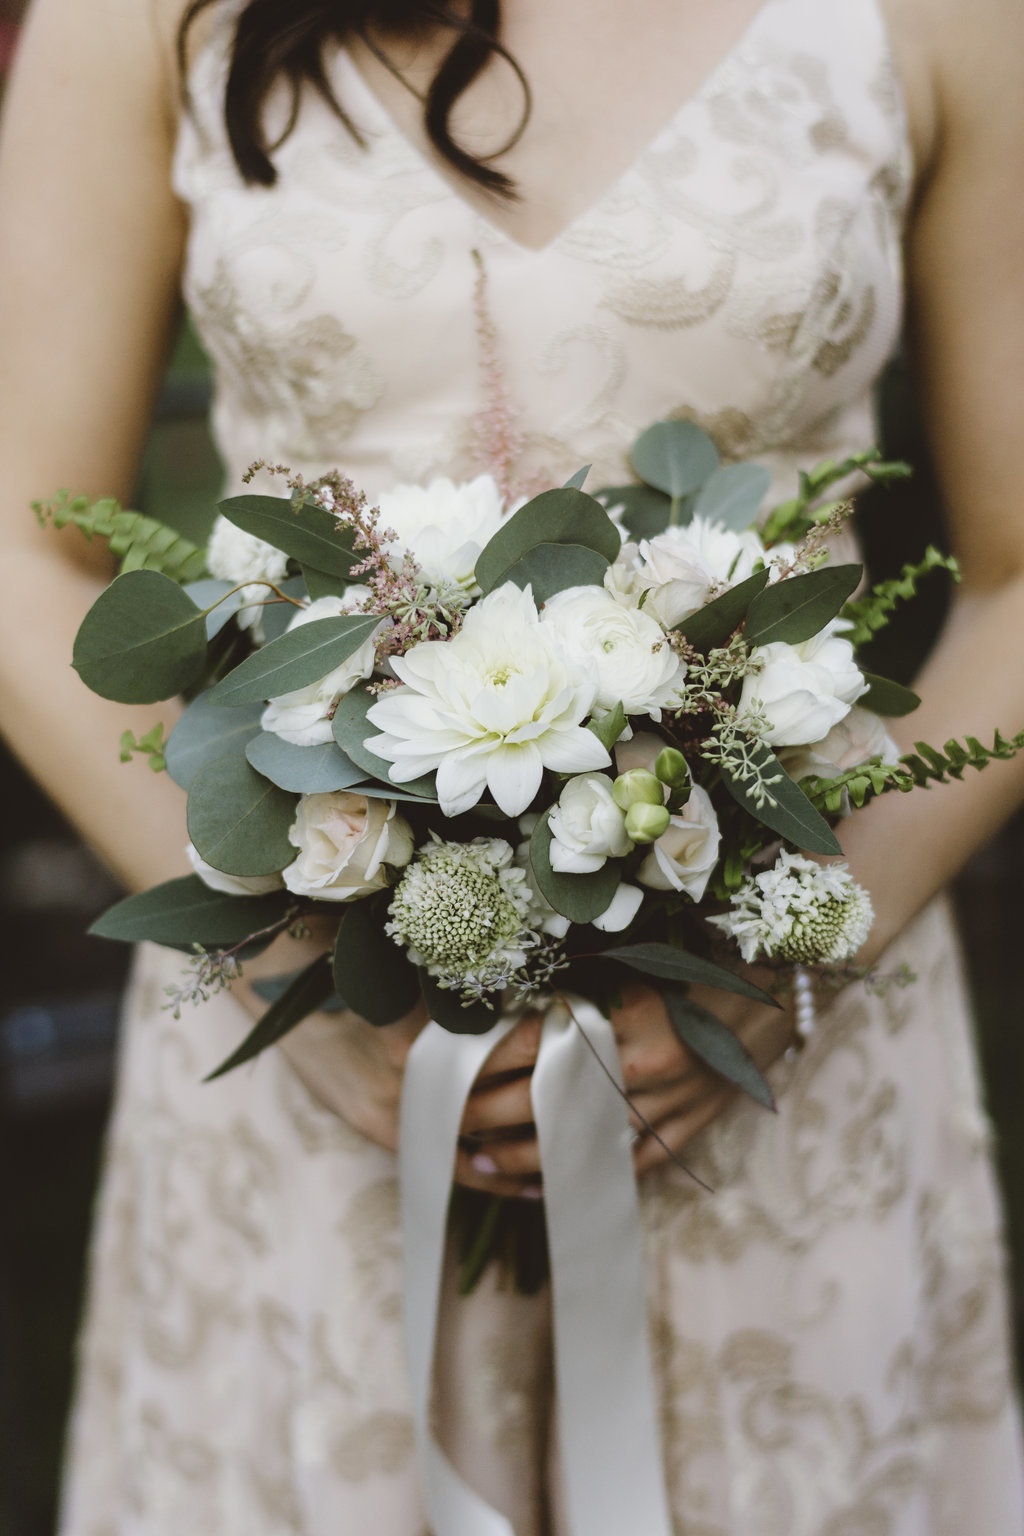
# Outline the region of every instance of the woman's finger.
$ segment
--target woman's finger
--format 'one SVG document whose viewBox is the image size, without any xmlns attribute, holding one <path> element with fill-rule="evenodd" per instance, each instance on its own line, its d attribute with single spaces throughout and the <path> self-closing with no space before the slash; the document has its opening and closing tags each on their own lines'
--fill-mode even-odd
<svg viewBox="0 0 1024 1536">
<path fill-rule="evenodd" d="M 685 1163 L 685 1147 L 698 1133 L 706 1128 L 734 1099 L 737 1090 L 723 1087 L 702 1100 L 692 1108 L 655 1126 L 657 1137 L 648 1133 L 641 1136 L 634 1149 L 634 1166 L 638 1176 L 673 1160 L 673 1154 Z"/>
<path fill-rule="evenodd" d="M 462 1134 L 485 1132 L 500 1128 L 528 1125 L 534 1120 L 530 1094 L 531 1076 L 521 1076 L 516 1079 L 485 1091 L 475 1093 L 468 1098 L 461 1126 Z"/>
<path fill-rule="evenodd" d="M 693 1073 L 682 1081 L 628 1094 L 630 1106 L 630 1120 L 635 1129 L 642 1132 L 650 1125 L 659 1126 L 662 1122 L 674 1119 L 693 1110 L 710 1097 L 719 1095 L 723 1085 L 721 1078 L 705 1070 Z"/>
<path fill-rule="evenodd" d="M 455 1181 L 494 1194 L 519 1196 L 525 1198 L 537 1198 L 530 1193 L 531 1187 L 539 1193 L 541 1185 L 538 1143 L 534 1140 L 491 1144 L 484 1149 L 472 1152 L 460 1147 L 456 1158 Z"/>
<path fill-rule="evenodd" d="M 533 1011 L 524 1015 L 515 1026 L 498 1044 L 487 1058 L 478 1076 L 473 1092 L 487 1089 L 495 1079 L 502 1080 L 505 1074 L 531 1069 L 535 1064 L 539 1048 L 543 1020 L 541 1014 Z"/>
</svg>

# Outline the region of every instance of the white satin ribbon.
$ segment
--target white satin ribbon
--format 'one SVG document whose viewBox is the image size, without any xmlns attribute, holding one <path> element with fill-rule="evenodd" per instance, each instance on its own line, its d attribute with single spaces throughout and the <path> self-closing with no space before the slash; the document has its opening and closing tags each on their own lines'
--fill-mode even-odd
<svg viewBox="0 0 1024 1536">
<path fill-rule="evenodd" d="M 612 1028 L 591 1003 L 575 999 L 553 1005 L 546 1017 L 531 1089 L 543 1170 L 552 1278 L 552 1298 L 563 1474 L 572 1536 L 673 1535 L 663 1478 L 646 1313 L 640 1225 L 626 1108 L 580 1034 L 581 1027 L 615 1081 L 622 1086 Z M 429 1413 L 447 1209 L 459 1127 L 470 1088 L 485 1059 L 515 1021 L 505 1019 L 482 1037 L 454 1037 L 432 1022 L 418 1037 L 407 1064 L 402 1109 L 400 1162 L 406 1339 L 416 1428 L 428 1514 L 434 1536 L 516 1536 L 511 1524 L 468 1486 L 443 1455 L 430 1430 Z"/>
</svg>

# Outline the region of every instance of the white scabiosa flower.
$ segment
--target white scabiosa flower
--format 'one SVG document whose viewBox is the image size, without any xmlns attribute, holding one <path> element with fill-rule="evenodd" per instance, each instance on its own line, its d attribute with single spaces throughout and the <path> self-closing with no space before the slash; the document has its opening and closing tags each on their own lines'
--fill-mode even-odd
<svg viewBox="0 0 1024 1536">
<path fill-rule="evenodd" d="M 385 931 L 407 950 L 413 963 L 424 967 L 444 987 L 480 992 L 505 987 L 539 940 L 533 922 L 534 898 L 524 870 L 515 864 L 512 846 L 500 838 L 478 838 L 466 843 L 444 841 L 432 834 L 431 841 L 421 848 L 394 890 Z"/>
<path fill-rule="evenodd" d="M 484 474 L 469 482 L 456 484 L 447 478 L 436 478 L 427 485 L 401 484 L 380 495 L 381 528 L 391 530 L 397 537 L 387 546 L 389 555 L 400 559 L 407 551 L 413 555 L 426 582 L 441 587 L 453 582 L 469 596 L 479 593 L 474 573 L 479 553 L 502 524 L 506 510 L 499 487 L 491 475 Z"/>
<path fill-rule="evenodd" d="M 595 669 L 571 664 L 562 654 L 554 631 L 539 621 L 530 591 L 506 583 L 471 608 L 460 631 L 449 641 L 421 642 L 390 663 L 403 686 L 384 695 L 368 711 L 368 720 L 384 734 L 366 738 L 365 747 L 390 763 L 390 780 L 399 784 L 435 770 L 440 809 L 451 818 L 472 808 L 488 788 L 498 806 L 510 817 L 525 811 L 538 791 L 544 769 L 571 774 L 607 766 L 610 755 L 583 722 L 593 706 L 597 685 Z"/>
<path fill-rule="evenodd" d="M 375 657 L 375 637 L 371 634 L 357 651 L 319 681 L 272 699 L 261 717 L 262 728 L 295 745 L 320 745 L 328 743 L 332 737 L 331 719 L 339 701 L 354 685 L 372 674 Z M 352 613 L 367 594 L 366 588 L 349 588 L 344 597 L 324 596 L 298 612 L 287 627 L 289 632 L 313 621 Z"/>
<path fill-rule="evenodd" d="M 869 894 L 852 879 L 845 864 L 820 865 L 803 855 L 783 850 L 773 868 L 748 877 L 731 899 L 733 911 L 708 920 L 738 942 L 743 959 L 749 963 L 758 958 L 779 959 L 796 964 L 841 963 L 851 958 L 866 940 L 875 916 Z"/>
<path fill-rule="evenodd" d="M 207 547 L 206 560 L 207 569 L 213 577 L 234 583 L 281 582 L 286 575 L 288 556 L 267 542 L 239 528 L 223 515 L 216 519 Z M 246 586 L 240 594 L 241 606 L 236 615 L 236 622 L 243 628 L 257 628 L 262 615 L 262 603 L 273 595 L 264 585 Z"/>
<path fill-rule="evenodd" d="M 599 681 L 594 707 L 600 712 L 610 711 L 621 701 L 627 715 L 643 714 L 660 721 L 662 706 L 669 702 L 680 685 L 686 667 L 669 646 L 659 623 L 647 611 L 623 606 L 604 587 L 588 586 L 565 589 L 551 597 L 544 605 L 541 620 L 553 630 L 567 658 L 580 664 L 593 663 Z"/>
</svg>

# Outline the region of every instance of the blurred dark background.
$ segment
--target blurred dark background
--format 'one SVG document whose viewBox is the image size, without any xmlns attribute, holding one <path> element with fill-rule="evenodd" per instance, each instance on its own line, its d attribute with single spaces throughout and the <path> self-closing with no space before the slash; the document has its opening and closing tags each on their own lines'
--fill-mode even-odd
<svg viewBox="0 0 1024 1536">
<path fill-rule="evenodd" d="M 84 937 L 87 925 L 118 893 L 110 878 L 0 744 L 0 931 L 4 984 L 0 1005 L 0 1536 L 52 1536 L 61 1451 L 91 1209 L 111 1091 L 118 1004 L 128 954 L 121 947 Z M 955 894 L 973 988 L 981 1052 L 1008 1216 L 1018 1337 L 1024 1337 L 1024 1122 L 1014 1113 L 1024 1076 L 1024 997 L 1014 964 L 1024 909 L 1019 870 L 1024 862 L 1024 816 L 1019 816 L 965 870 Z M 197 538 L 210 520 L 220 471 L 203 422 L 208 389 L 204 358 L 186 328 L 165 379 L 134 505 Z M 897 360 L 883 380 L 880 399 L 885 452 L 915 464 L 915 479 L 906 487 L 861 498 L 858 521 L 872 575 L 878 580 L 919 557 L 927 541 L 944 543 L 941 513 L 905 370 Z M 903 609 L 887 630 L 875 670 L 909 679 L 942 621 L 947 595 L 946 578 L 936 574 L 912 609 Z M 22 0 L 0 0 L 0 83 L 13 46 Z M 122 772 L 146 771 L 136 762 Z M 1024 722 L 1003 721 L 1009 732 Z"/>
</svg>

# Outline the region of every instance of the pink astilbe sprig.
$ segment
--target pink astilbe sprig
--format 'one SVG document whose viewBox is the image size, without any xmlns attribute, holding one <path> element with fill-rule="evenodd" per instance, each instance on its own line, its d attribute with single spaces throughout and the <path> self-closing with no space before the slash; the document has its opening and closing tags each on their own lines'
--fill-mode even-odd
<svg viewBox="0 0 1024 1536">
<path fill-rule="evenodd" d="M 514 466 L 524 447 L 523 435 L 516 424 L 516 413 L 511 401 L 501 362 L 497 330 L 488 305 L 486 270 L 479 250 L 472 253 L 477 273 L 474 289 L 474 307 L 482 394 L 484 402 L 474 421 L 480 459 L 484 468 L 493 475 L 505 504 L 511 503 L 517 493 Z"/>
</svg>

